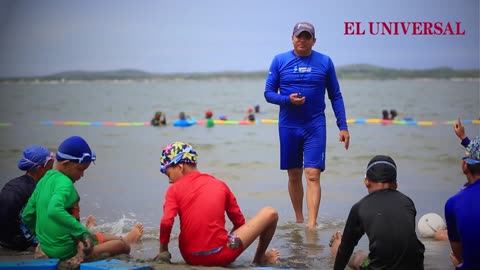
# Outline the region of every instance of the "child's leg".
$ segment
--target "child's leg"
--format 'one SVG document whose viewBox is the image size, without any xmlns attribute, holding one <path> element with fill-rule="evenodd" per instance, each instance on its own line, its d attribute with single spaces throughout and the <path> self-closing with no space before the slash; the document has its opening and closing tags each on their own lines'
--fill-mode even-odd
<svg viewBox="0 0 480 270">
<path fill-rule="evenodd" d="M 349 261 L 348 264 L 349 267 L 355 270 L 360 270 L 362 265 L 363 267 L 364 265 L 364 260 L 368 259 L 368 253 L 365 252 L 360 250 L 361 251 L 354 252 Z M 335 258 L 338 252 L 338 249 L 342 239 L 342 232 L 338 231 L 333 234 L 329 244 L 332 256 Z"/>
<path fill-rule="evenodd" d="M 334 258 L 335 259 L 338 252 L 338 248 L 341 242 L 342 236 L 342 232 L 340 231 L 336 231 L 332 236 L 329 244 L 331 253 Z"/>
<path fill-rule="evenodd" d="M 259 264 L 272 263 L 278 260 L 280 255 L 278 250 L 274 249 L 267 251 L 267 249 L 272 239 L 275 232 L 278 220 L 278 213 L 271 207 L 265 207 L 254 217 L 234 232 L 241 240 L 244 248 L 244 250 L 250 245 L 251 245 L 256 238 L 259 237 L 257 249 L 252 263 Z"/>
<path fill-rule="evenodd" d="M 368 253 L 362 250 L 360 250 L 355 252 L 354 252 L 349 261 L 348 265 L 351 269 L 358 270 L 362 269 L 362 267 L 367 267 L 369 262 L 368 259 Z"/>
<path fill-rule="evenodd" d="M 142 238 L 144 226 L 140 223 L 136 223 L 130 231 L 125 237 L 116 236 L 108 234 L 102 234 L 103 239 L 103 243 L 97 244 L 99 245 L 94 246 L 93 253 L 91 254 L 95 255 L 104 253 L 108 253 L 112 255 L 123 254 L 130 254 L 130 244 L 136 242 Z"/>
</svg>

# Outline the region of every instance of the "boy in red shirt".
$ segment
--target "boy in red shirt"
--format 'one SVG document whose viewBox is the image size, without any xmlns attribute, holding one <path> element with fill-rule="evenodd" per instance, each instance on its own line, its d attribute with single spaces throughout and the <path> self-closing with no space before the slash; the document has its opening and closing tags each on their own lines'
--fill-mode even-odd
<svg viewBox="0 0 480 270">
<path fill-rule="evenodd" d="M 275 249 L 267 250 L 269 244 L 275 232 L 278 219 L 278 212 L 271 207 L 265 207 L 254 217 L 250 221 L 246 222 L 234 195 L 224 182 L 210 175 L 197 171 L 197 154 L 190 145 L 182 142 L 175 142 L 166 146 L 162 151 L 160 171 L 168 176 L 171 185 L 165 195 L 163 214 L 160 225 L 160 244 L 159 257 L 171 257 L 168 251 L 168 245 L 175 217 L 179 214 L 180 222 L 179 249 L 186 263 L 193 265 L 214 266 L 225 266 L 231 263 L 259 236 L 259 240 L 253 263 L 258 264 L 275 263 L 279 258 L 279 251 Z M 228 232 L 225 226 L 225 211 L 233 224 L 233 228 Z"/>
</svg>

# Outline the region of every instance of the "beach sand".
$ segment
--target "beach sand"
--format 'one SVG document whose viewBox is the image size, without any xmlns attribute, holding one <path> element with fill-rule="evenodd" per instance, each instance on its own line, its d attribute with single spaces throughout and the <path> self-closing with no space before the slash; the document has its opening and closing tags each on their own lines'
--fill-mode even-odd
<svg viewBox="0 0 480 270">
<path fill-rule="evenodd" d="M 188 265 L 184 263 L 168 263 L 160 261 L 153 261 L 153 259 L 148 260 L 142 259 L 136 259 L 129 255 L 117 255 L 119 256 L 101 257 L 95 258 L 99 260 L 117 259 L 125 261 L 140 263 L 149 265 L 153 270 L 166 269 L 184 270 L 207 269 L 215 270 L 216 269 L 229 269 L 222 267 L 210 267 L 194 266 Z M 33 258 L 34 249 L 32 248 L 26 251 L 21 252 L 8 250 L 0 247 L 0 262 L 10 261 L 11 262 L 25 261 L 32 260 Z M 60 263 L 57 269 L 62 270 L 75 270 L 81 268 L 78 266 L 73 266 L 60 262 Z M 242 268 L 245 269 L 252 269 L 250 268 Z M 237 269 L 243 269 L 241 268 L 234 268 Z"/>
<path fill-rule="evenodd" d="M 425 245 L 426 249 L 425 253 L 424 270 L 436 270 L 440 269 L 445 270 L 453 270 L 454 268 L 449 259 L 448 256 L 444 255 L 449 249 L 449 243 L 446 241 L 438 241 L 428 238 L 422 238 L 421 240 Z M 249 267 L 235 265 L 227 267 L 210 267 L 194 266 L 188 265 L 178 258 L 174 258 L 173 263 L 168 263 L 160 261 L 154 261 L 153 258 L 149 259 L 136 258 L 136 257 L 129 255 L 117 255 L 119 256 L 107 257 L 98 257 L 97 260 L 110 259 L 117 259 L 126 261 L 146 264 L 150 266 L 153 270 L 162 269 L 187 270 L 206 269 L 214 270 L 223 269 L 256 269 L 253 265 Z M 0 248 L 0 261 L 27 261 L 33 259 L 33 248 L 23 252 L 12 251 L 7 249 Z M 272 268 L 294 269 L 280 259 L 279 265 L 273 265 Z M 73 267 L 60 262 L 58 269 L 63 270 L 79 269 L 79 267 Z M 321 264 L 315 269 L 330 269 L 333 265 L 328 266 Z M 300 269 L 309 269 L 307 268 L 297 268 Z"/>
</svg>

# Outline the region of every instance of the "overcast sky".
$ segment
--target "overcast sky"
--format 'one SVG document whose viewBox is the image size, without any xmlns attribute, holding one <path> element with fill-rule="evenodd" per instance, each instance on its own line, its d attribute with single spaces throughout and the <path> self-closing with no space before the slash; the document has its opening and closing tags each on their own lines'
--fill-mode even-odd
<svg viewBox="0 0 480 270">
<path fill-rule="evenodd" d="M 110 70 L 128 68 L 160 73 L 228 71 L 252 71 L 267 70 L 274 55 L 292 48 L 291 37 L 294 24 L 299 21 L 310 21 L 315 25 L 317 41 L 313 49 L 329 55 L 337 66 L 362 63 L 394 68 L 418 68 L 449 67 L 459 69 L 480 68 L 479 43 L 479 0 L 401 0 L 397 1 L 375 0 L 368 1 L 346 0 L 332 1 L 310 0 L 243 0 L 239 1 L 217 0 L 180 1 L 146 0 L 121 1 L 116 0 L 0 0 L 0 77 L 42 75 L 74 70 Z M 461 21 L 461 29 L 466 34 L 459 36 L 416 36 L 409 33 L 405 35 L 372 35 L 368 34 L 368 22 L 387 22 L 391 21 L 406 22 L 418 21 L 447 24 Z M 345 22 L 357 21 L 367 31 L 366 35 L 345 35 Z"/>
</svg>

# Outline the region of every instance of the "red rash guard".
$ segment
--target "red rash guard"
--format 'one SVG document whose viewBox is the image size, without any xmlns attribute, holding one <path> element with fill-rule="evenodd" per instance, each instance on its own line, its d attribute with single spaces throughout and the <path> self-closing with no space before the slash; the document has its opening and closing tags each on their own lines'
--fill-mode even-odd
<svg viewBox="0 0 480 270">
<path fill-rule="evenodd" d="M 213 177 L 213 176 L 196 171 L 188 174 L 179 179 L 169 187 L 165 195 L 165 200 L 163 208 L 163 216 L 160 223 L 160 243 L 165 245 L 169 243 L 174 220 L 177 214 L 180 216 L 180 224 L 179 247 L 183 257 L 187 256 L 193 253 L 211 250 L 220 247 L 225 246 L 228 238 L 228 233 L 225 227 L 225 211 L 234 226 L 232 232 L 244 224 L 245 224 L 245 219 L 242 213 L 234 195 L 224 182 Z"/>
</svg>

